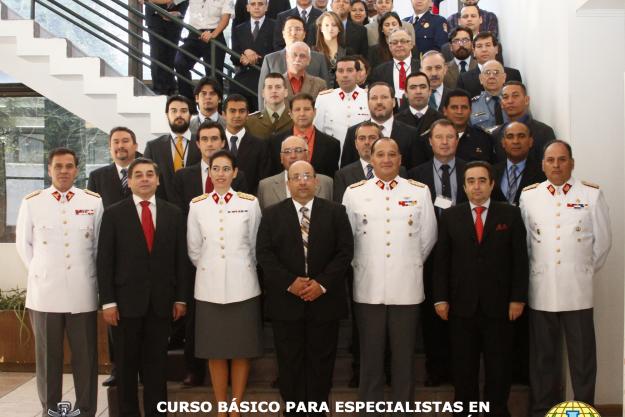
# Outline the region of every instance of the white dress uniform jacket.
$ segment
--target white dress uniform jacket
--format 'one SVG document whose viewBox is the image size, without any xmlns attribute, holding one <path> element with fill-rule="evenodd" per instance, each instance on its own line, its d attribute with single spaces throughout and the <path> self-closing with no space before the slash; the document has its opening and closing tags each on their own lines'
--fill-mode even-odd
<svg viewBox="0 0 625 417">
<path fill-rule="evenodd" d="M 352 264 L 354 272 L 354 302 L 370 304 L 401 305 L 420 304 L 424 299 L 423 276 L 423 265 L 437 239 L 437 224 L 429 190 L 427 186 L 421 183 L 399 177 L 387 184 L 375 177 L 354 184 L 347 189 L 343 199 L 354 235 L 355 247 Z"/>
<path fill-rule="evenodd" d="M 67 198 L 53 187 L 32 193 L 24 198 L 19 211 L 16 229 L 16 245 L 18 253 L 28 270 L 26 307 L 39 312 L 64 313 L 81 313 L 94 311 L 98 309 L 96 268 L 95 264 L 98 236 L 103 210 L 101 198 L 95 193 L 73 187 L 66 192 Z"/>
<path fill-rule="evenodd" d="M 529 306 L 536 310 L 555 312 L 593 308 L 593 275 L 603 266 L 611 246 L 611 237 L 609 211 L 603 195 L 598 186 L 572 178 L 564 185 L 558 188 L 547 181 L 527 187 L 523 191 L 520 198 L 520 206 L 527 231 L 528 247 L 530 260 Z"/>
<path fill-rule="evenodd" d="M 191 201 L 188 219 L 187 238 L 189 258 L 197 268 L 195 282 L 195 299 L 207 302 L 222 304 L 243 301 L 258 296 L 261 292 L 256 269 L 255 245 L 257 233 L 261 218 L 261 213 L 258 201 L 254 196 L 230 190 L 223 197 L 214 192 L 197 197 Z"/>
<path fill-rule="evenodd" d="M 356 89 L 350 93 L 346 93 L 339 88 L 320 93 L 316 100 L 316 115 L 314 121 L 315 127 L 324 133 L 333 137 L 340 141 L 342 151 L 347 131 L 350 127 L 370 119 L 370 114 L 367 99 L 367 91 L 357 86 Z"/>
</svg>

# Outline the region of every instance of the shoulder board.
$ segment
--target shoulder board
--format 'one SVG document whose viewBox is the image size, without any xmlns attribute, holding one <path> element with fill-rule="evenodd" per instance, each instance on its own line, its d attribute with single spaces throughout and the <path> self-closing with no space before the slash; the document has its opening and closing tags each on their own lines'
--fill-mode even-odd
<svg viewBox="0 0 625 417">
<path fill-rule="evenodd" d="M 422 183 L 412 179 L 408 179 L 408 182 L 412 185 L 422 188 L 425 188 L 426 186 L 426 185 Z"/>
<path fill-rule="evenodd" d="M 237 192 L 238 197 L 248 200 L 253 201 L 257 198 L 253 195 L 241 192 Z"/>
<path fill-rule="evenodd" d="M 531 190 L 537 188 L 540 183 L 536 183 L 529 185 L 525 187 L 524 187 L 522 191 L 526 191 Z"/>
<path fill-rule="evenodd" d="M 99 194 L 88 189 L 84 189 L 85 193 L 87 193 L 89 195 L 99 198 L 101 198 L 100 194 Z"/>
<path fill-rule="evenodd" d="M 368 181 L 366 180 L 362 180 L 360 181 L 355 183 L 349 186 L 350 189 L 356 188 L 363 185 Z"/>
<path fill-rule="evenodd" d="M 597 189 L 600 189 L 600 186 L 594 183 L 588 182 L 589 181 L 585 181 L 581 180 L 582 184 L 589 187 Z"/>
<path fill-rule="evenodd" d="M 41 190 L 37 190 L 32 192 L 23 198 L 25 199 L 26 200 L 27 200 L 38 195 L 43 191 Z"/>
<path fill-rule="evenodd" d="M 258 111 L 252 113 L 247 116 L 251 116 L 249 117 L 253 116 L 258 116 L 263 113 L 261 112 L 263 111 L 258 110 Z"/>
<path fill-rule="evenodd" d="M 482 94 L 478 95 L 472 98 L 471 101 L 475 101 L 480 100 L 478 99 L 482 96 L 480 95 Z"/>
<path fill-rule="evenodd" d="M 192 199 L 191 202 L 194 203 L 204 200 L 207 198 L 208 198 L 209 194 L 205 193 Z"/>
<path fill-rule="evenodd" d="M 334 91 L 334 89 L 328 89 L 324 90 L 318 93 L 318 95 L 324 95 L 330 93 Z"/>
</svg>

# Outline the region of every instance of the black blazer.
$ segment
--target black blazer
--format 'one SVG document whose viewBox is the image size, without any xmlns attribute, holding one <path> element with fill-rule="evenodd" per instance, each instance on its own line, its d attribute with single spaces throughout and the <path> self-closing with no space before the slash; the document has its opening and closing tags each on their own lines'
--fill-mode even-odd
<svg viewBox="0 0 625 417">
<path fill-rule="evenodd" d="M 365 173 L 359 159 L 358 160 L 349 164 L 335 173 L 333 184 L 333 200 L 338 203 L 342 203 L 343 196 L 346 188 L 353 184 L 362 180 L 366 179 Z M 408 178 L 405 168 L 401 165 L 400 169 L 399 176 L 403 178 Z"/>
<path fill-rule="evenodd" d="M 554 131 L 550 126 L 529 116 L 525 121 L 519 120 L 528 126 L 533 137 L 533 145 L 530 151 L 530 155 L 537 161 L 542 161 L 544 148 L 545 144 L 556 138 Z M 503 135 L 503 131 L 506 125 L 502 125 L 495 130 L 492 134 L 495 142 L 495 156 L 497 161 L 502 161 L 506 159 L 506 155 L 501 145 L 501 140 Z"/>
<path fill-rule="evenodd" d="M 416 128 L 419 136 L 423 135 L 427 131 L 429 131 L 431 124 L 435 121 L 443 118 L 443 115 L 437 111 L 429 107 L 428 107 L 426 111 L 421 118 L 416 118 L 410 110 L 409 108 L 402 110 L 394 116 L 399 121 L 409 125 Z"/>
<path fill-rule="evenodd" d="M 282 33 L 284 23 L 289 16 L 296 16 L 301 17 L 297 8 L 295 7 L 288 10 L 281 12 L 277 16 L 276 21 L 277 23 L 275 28 L 273 45 L 274 47 L 274 51 L 278 51 L 284 48 L 286 46 Z M 314 39 L 316 32 L 316 20 L 322 13 L 320 10 L 313 7 L 307 17 L 305 42 L 312 47 L 314 46 Z"/>
<path fill-rule="evenodd" d="M 374 68 L 371 72 L 369 79 L 369 84 L 376 82 L 385 82 L 391 86 L 395 87 L 394 86 L 393 69 L 394 71 L 395 64 L 393 59 L 383 63 Z M 418 72 L 420 68 L 420 62 L 418 58 L 414 57 L 419 55 L 413 55 L 411 62 L 410 72 L 406 75 L 410 75 L 411 73 Z"/>
<path fill-rule="evenodd" d="M 232 27 L 236 27 L 247 20 L 249 21 L 251 17 L 247 10 L 247 6 L 248 0 L 236 0 L 235 7 L 235 13 L 232 25 Z M 275 20 L 278 14 L 283 11 L 289 10 L 291 7 L 289 0 L 271 0 L 269 3 L 266 15 L 266 18 L 269 18 Z"/>
<path fill-rule="evenodd" d="M 428 161 L 420 165 L 409 170 L 407 178 L 418 181 L 427 185 L 431 194 L 432 202 L 434 202 L 436 198 L 436 191 L 434 179 L 433 165 L 433 161 Z M 466 161 L 456 157 L 454 173 L 456 176 L 457 187 L 456 194 L 456 205 L 468 201 L 463 187 L 464 179 L 464 172 Z M 435 210 L 437 217 L 438 215 L 438 210 Z"/>
<path fill-rule="evenodd" d="M 424 162 L 429 159 L 426 145 L 417 133 L 416 129 L 397 120 L 393 120 L 392 130 L 390 135 L 398 144 L 402 158 L 402 165 L 409 169 Z M 359 160 L 359 156 L 355 146 L 355 134 L 356 130 L 360 124 L 356 124 L 348 129 L 343 146 L 340 166 L 342 168 L 353 162 Z"/>
<path fill-rule="evenodd" d="M 131 195 L 130 189 L 123 191 L 121 181 L 115 163 L 110 163 L 112 164 L 96 169 L 89 174 L 87 188 L 92 191 L 98 193 L 101 197 L 104 208 L 105 208 Z"/>
<path fill-rule="evenodd" d="M 177 301 L 187 302 L 190 297 L 188 278 L 190 269 L 186 243 L 186 221 L 181 211 L 176 206 L 161 199 L 156 198 L 156 224 L 152 253 L 148 252 L 140 218 L 132 198 L 127 198 L 109 207 L 103 214 L 98 243 L 97 268 L 100 304 L 116 302 L 121 317 L 138 317 L 145 316 L 151 308 L 151 313 L 164 318 L 171 317 L 173 303 Z"/>
<path fill-rule="evenodd" d="M 186 216 L 189 211 L 189 205 L 192 199 L 200 195 L 204 194 L 204 184 L 202 183 L 201 162 L 192 166 L 184 168 L 176 172 L 174 176 L 174 187 L 175 193 L 173 202 L 177 205 Z M 237 175 L 233 180 L 232 187 L 235 191 L 250 193 L 246 180 L 244 172 L 239 169 Z"/>
<path fill-rule="evenodd" d="M 275 205 L 268 207 L 263 213 L 257 236 L 257 258 L 263 272 L 263 283 L 265 299 L 265 312 L 269 318 L 279 320 L 297 320 L 303 318 L 321 320 L 333 320 L 346 317 L 347 312 L 345 286 L 345 277 L 353 255 L 354 243 L 350 224 L 344 207 L 331 201 L 315 197 L 311 211 L 307 259 L 308 273 L 306 275 L 304 253 L 299 219 L 292 199 L 286 199 Z M 313 302 L 305 302 L 286 290 L 297 276 L 307 276 L 319 282 L 328 291 Z"/>
<path fill-rule="evenodd" d="M 483 160 L 491 163 L 495 162 L 494 146 L 495 146 L 493 137 L 488 133 L 478 127 L 467 125 L 467 126 L 463 135 L 460 139 L 456 153 L 457 156 L 468 162 L 476 160 Z"/>
<path fill-rule="evenodd" d="M 158 166 L 160 171 L 159 180 L 160 184 L 156 192 L 157 197 L 161 198 L 168 201 L 172 201 L 174 197 L 173 181 L 174 173 L 172 151 L 171 145 L 172 139 L 170 133 L 149 141 L 146 145 L 144 156 L 149 159 L 153 160 Z M 199 150 L 195 143 L 193 137 L 189 142 L 187 149 L 187 156 L 185 166 L 189 166 L 199 162 L 202 158 Z"/>
<path fill-rule="evenodd" d="M 266 141 L 259 139 L 252 135 L 246 130 L 245 134 L 241 139 L 239 143 L 237 157 L 237 167 L 245 173 L 248 190 L 255 195 L 259 181 L 269 176 L 270 171 L 270 163 L 269 150 Z"/>
<path fill-rule="evenodd" d="M 475 68 L 464 73 L 459 74 L 457 85 L 457 88 L 463 89 L 469 92 L 472 97 L 478 96 L 484 89 L 479 80 L 480 70 L 478 65 Z M 522 82 L 522 78 L 519 70 L 513 68 L 503 67 L 506 74 L 506 81 L 516 80 L 517 81 Z"/>
<path fill-rule="evenodd" d="M 325 175 L 332 178 L 337 170 L 340 153 L 340 142 L 336 139 L 322 132 L 315 128 L 315 138 L 312 158 L 310 162 L 317 174 Z M 291 129 L 272 136 L 270 140 L 272 167 L 272 175 L 276 175 L 284 170 L 280 158 L 281 143 L 290 136 L 293 136 L 293 130 Z"/>
<path fill-rule="evenodd" d="M 526 160 L 526 164 L 513 202 L 518 206 L 521 193 L 524 188 L 529 185 L 542 182 L 546 180 L 546 176 L 542 170 L 540 163 L 531 157 Z M 507 202 L 507 198 L 503 193 L 501 189 L 501 185 L 504 175 L 506 175 L 507 161 L 505 160 L 494 165 L 495 175 L 495 186 L 492 193 L 492 198 L 498 201 Z"/>
<path fill-rule="evenodd" d="M 275 21 L 266 17 L 255 41 L 253 38 L 251 20 L 249 19 L 237 26 L 232 31 L 232 49 L 241 55 L 246 49 L 251 49 L 264 58 L 265 55 L 274 52 L 273 45 L 273 39 L 275 27 Z M 240 65 L 240 61 L 233 56 L 230 57 L 234 65 Z M 262 68 L 262 59 L 256 65 Z"/>
<path fill-rule="evenodd" d="M 527 302 L 528 290 L 529 265 L 526 241 L 526 232 L 519 208 L 508 204 L 491 200 L 487 213 L 482 243 L 478 243 L 470 206 L 468 202 L 457 205 L 443 211 L 440 217 L 438 238 L 435 256 L 433 286 L 433 303 L 445 301 L 450 303 L 450 315 L 461 317 L 471 317 L 478 313 L 478 308 L 487 317 L 499 319 L 508 319 L 509 302 Z"/>
</svg>

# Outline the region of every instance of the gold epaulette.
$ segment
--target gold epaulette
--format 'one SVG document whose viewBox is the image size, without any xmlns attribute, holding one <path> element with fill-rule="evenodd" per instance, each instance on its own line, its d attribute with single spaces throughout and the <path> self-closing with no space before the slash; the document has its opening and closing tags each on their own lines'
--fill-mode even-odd
<svg viewBox="0 0 625 417">
<path fill-rule="evenodd" d="M 99 198 L 101 198 L 100 194 L 99 194 L 88 189 L 84 189 L 85 192 L 89 195 Z"/>
<path fill-rule="evenodd" d="M 585 181 L 581 180 L 582 184 L 592 188 L 600 189 L 600 186 L 594 183 L 588 182 L 589 181 Z"/>
<path fill-rule="evenodd" d="M 366 180 L 362 180 L 360 181 L 355 183 L 349 186 L 349 188 L 356 188 L 363 185 L 368 181 Z"/>
<path fill-rule="evenodd" d="M 253 195 L 241 192 L 237 192 L 238 197 L 248 200 L 253 201 L 257 198 Z"/>
<path fill-rule="evenodd" d="M 334 91 L 334 89 L 328 89 L 324 90 L 318 93 L 318 95 L 324 95 L 330 93 Z"/>
<path fill-rule="evenodd" d="M 208 198 L 209 194 L 205 193 L 192 199 L 191 202 L 194 203 L 201 201 L 207 198 Z"/>
<path fill-rule="evenodd" d="M 536 183 L 529 185 L 525 187 L 524 187 L 522 191 L 526 191 L 531 190 L 537 188 L 540 183 Z"/>
<path fill-rule="evenodd" d="M 408 179 L 408 182 L 412 185 L 422 188 L 425 188 L 426 186 L 426 185 L 422 183 L 412 179 Z"/>
<path fill-rule="evenodd" d="M 39 195 L 42 191 L 43 190 L 37 190 L 32 192 L 23 198 L 25 198 L 25 200 L 27 200 L 35 196 Z"/>
</svg>

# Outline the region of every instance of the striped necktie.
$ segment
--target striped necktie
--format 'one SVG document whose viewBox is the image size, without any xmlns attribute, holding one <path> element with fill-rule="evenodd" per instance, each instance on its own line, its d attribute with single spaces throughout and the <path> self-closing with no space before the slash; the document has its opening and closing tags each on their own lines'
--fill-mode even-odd
<svg viewBox="0 0 625 417">
<path fill-rule="evenodd" d="M 308 246 L 309 230 L 310 224 L 310 220 L 308 214 L 309 209 L 306 207 L 300 207 L 300 211 L 302 215 L 300 226 L 302 237 L 304 251 L 305 261 L 305 268 L 307 274 L 308 272 L 307 266 Z"/>
</svg>

